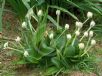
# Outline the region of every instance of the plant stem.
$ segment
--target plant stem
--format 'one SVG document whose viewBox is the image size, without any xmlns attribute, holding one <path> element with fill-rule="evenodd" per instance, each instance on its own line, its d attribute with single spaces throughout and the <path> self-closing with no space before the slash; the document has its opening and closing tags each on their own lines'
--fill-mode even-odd
<svg viewBox="0 0 102 76">
<path fill-rule="evenodd" d="M 57 31 L 59 28 L 59 15 L 57 15 Z"/>
<path fill-rule="evenodd" d="M 86 49 L 87 50 L 89 43 L 91 39 L 91 37 L 89 37 L 88 41 L 84 50 L 84 52 L 81 56 L 81 57 L 85 55 L 87 53 Z"/>
<path fill-rule="evenodd" d="M 82 23 L 84 24 L 90 19 L 88 18 Z"/>
</svg>

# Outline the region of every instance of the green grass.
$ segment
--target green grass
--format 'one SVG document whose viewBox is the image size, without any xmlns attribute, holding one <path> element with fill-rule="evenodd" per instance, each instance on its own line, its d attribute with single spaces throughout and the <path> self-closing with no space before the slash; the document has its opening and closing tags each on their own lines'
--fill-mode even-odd
<svg viewBox="0 0 102 76">
<path fill-rule="evenodd" d="M 5 0 L 0 0 L 0 5 L 1 3 L 0 10 L 0 32 L 2 32 L 2 19 L 3 11 L 5 4 Z"/>
</svg>

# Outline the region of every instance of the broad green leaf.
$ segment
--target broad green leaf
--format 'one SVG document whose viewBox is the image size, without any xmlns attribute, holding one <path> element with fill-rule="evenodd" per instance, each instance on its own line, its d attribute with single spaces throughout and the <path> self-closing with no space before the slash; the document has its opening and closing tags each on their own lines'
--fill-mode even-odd
<svg viewBox="0 0 102 76">
<path fill-rule="evenodd" d="M 57 57 L 53 57 L 51 60 L 54 65 L 58 68 L 61 68 L 61 64 L 59 59 Z"/>
<path fill-rule="evenodd" d="M 66 40 L 65 36 L 61 36 L 56 42 L 56 47 L 60 50 L 62 50 L 64 48 L 66 41 Z"/>
<path fill-rule="evenodd" d="M 70 45 L 71 46 L 66 47 L 63 54 L 65 58 L 66 57 L 70 57 L 75 55 L 75 47 Z"/>
<path fill-rule="evenodd" d="M 44 56 L 48 55 L 54 51 L 54 49 L 48 46 L 43 42 L 41 44 L 39 53 Z"/>
</svg>

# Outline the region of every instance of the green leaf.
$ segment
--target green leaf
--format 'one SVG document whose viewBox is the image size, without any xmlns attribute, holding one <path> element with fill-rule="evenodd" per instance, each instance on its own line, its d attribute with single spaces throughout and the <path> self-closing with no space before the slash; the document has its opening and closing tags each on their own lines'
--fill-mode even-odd
<svg viewBox="0 0 102 76">
<path fill-rule="evenodd" d="M 50 15 L 48 15 L 48 19 L 57 27 L 58 24 L 57 23 Z"/>
<path fill-rule="evenodd" d="M 53 75 L 59 71 L 59 69 L 58 68 L 53 66 L 53 67 L 48 68 L 46 73 L 44 74 L 47 75 Z"/>
<path fill-rule="evenodd" d="M 57 57 L 53 57 L 51 60 L 54 65 L 58 68 L 62 67 L 61 66 L 60 61 Z"/>
<path fill-rule="evenodd" d="M 75 55 L 75 47 L 71 45 L 67 47 L 66 47 L 63 54 L 65 57 L 70 57 Z"/>
<path fill-rule="evenodd" d="M 42 20 L 39 22 L 37 23 L 39 23 L 36 33 L 35 31 L 34 40 L 35 46 L 39 44 L 39 43 L 44 37 L 44 33 L 46 30 L 46 25 L 47 19 L 48 9 L 47 9 Z"/>
<path fill-rule="evenodd" d="M 56 42 L 56 47 L 60 50 L 62 50 L 64 48 L 66 41 L 65 37 L 63 36 L 61 36 Z"/>
<path fill-rule="evenodd" d="M 13 61 L 12 64 L 16 64 L 19 65 L 23 64 L 27 64 L 29 62 L 27 62 L 23 59 L 21 60 Z"/>
<path fill-rule="evenodd" d="M 54 51 L 54 49 L 48 46 L 43 42 L 41 44 L 40 50 L 42 50 L 38 52 L 43 56 L 44 56 L 48 55 Z"/>
<path fill-rule="evenodd" d="M 50 6 L 51 8 L 55 8 L 60 10 L 68 14 L 76 20 L 78 20 L 78 18 L 73 14 L 67 10 L 61 7 L 55 6 Z"/>
</svg>

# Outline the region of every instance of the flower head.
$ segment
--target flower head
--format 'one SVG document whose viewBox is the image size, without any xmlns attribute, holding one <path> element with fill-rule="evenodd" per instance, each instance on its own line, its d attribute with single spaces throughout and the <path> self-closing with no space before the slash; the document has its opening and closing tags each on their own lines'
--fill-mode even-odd
<svg viewBox="0 0 102 76">
<path fill-rule="evenodd" d="M 94 46 L 96 44 L 96 40 L 92 39 L 91 41 L 91 45 Z"/>
<path fill-rule="evenodd" d="M 18 36 L 15 40 L 16 42 L 20 42 L 21 38 Z"/>
<path fill-rule="evenodd" d="M 29 56 L 29 55 L 28 51 L 24 51 L 24 55 L 25 57 Z"/>
<path fill-rule="evenodd" d="M 60 15 L 61 11 L 60 13 L 60 10 L 56 10 L 56 15 Z"/>
<path fill-rule="evenodd" d="M 66 24 L 65 27 L 66 30 L 69 29 L 69 24 Z"/>
<path fill-rule="evenodd" d="M 93 31 L 89 31 L 89 37 L 93 37 Z"/>
<path fill-rule="evenodd" d="M 53 39 L 54 35 L 52 32 L 49 36 L 50 39 Z"/>
<path fill-rule="evenodd" d="M 75 25 L 76 23 L 76 27 L 81 28 L 82 28 L 83 24 L 84 23 L 80 22 L 76 21 Z"/>
<path fill-rule="evenodd" d="M 66 35 L 68 40 L 70 40 L 72 38 L 71 34 L 68 34 Z"/>
<path fill-rule="evenodd" d="M 94 27 L 95 25 L 95 21 L 92 20 L 90 24 L 90 27 Z"/>
<path fill-rule="evenodd" d="M 41 10 L 39 10 L 37 14 L 40 18 L 43 14 L 43 11 Z"/>
<path fill-rule="evenodd" d="M 75 32 L 76 36 L 79 36 L 81 34 L 79 33 L 81 32 L 77 31 Z"/>
<path fill-rule="evenodd" d="M 86 32 L 88 31 L 84 32 L 84 37 L 88 37 L 88 32 Z"/>
<path fill-rule="evenodd" d="M 93 14 L 92 12 L 88 12 L 87 15 L 88 18 L 92 18 Z"/>
<path fill-rule="evenodd" d="M 25 22 L 22 23 L 22 28 L 27 28 L 27 23 Z"/>
<path fill-rule="evenodd" d="M 79 45 L 78 45 L 80 49 L 84 49 L 85 46 L 84 43 L 79 43 Z"/>
<path fill-rule="evenodd" d="M 6 42 L 3 47 L 4 47 L 5 50 L 8 46 L 8 42 Z"/>
</svg>

